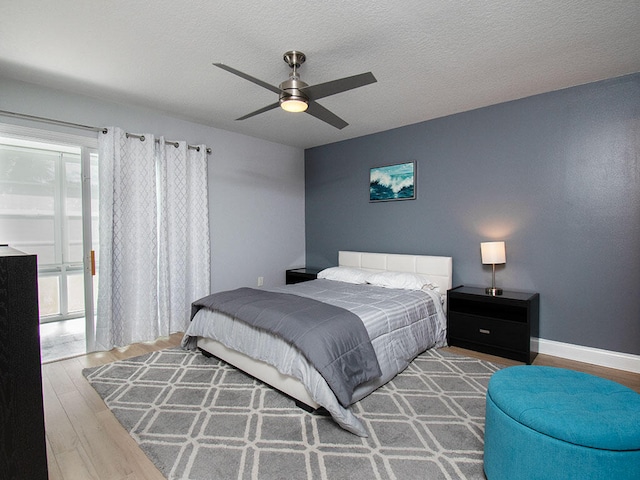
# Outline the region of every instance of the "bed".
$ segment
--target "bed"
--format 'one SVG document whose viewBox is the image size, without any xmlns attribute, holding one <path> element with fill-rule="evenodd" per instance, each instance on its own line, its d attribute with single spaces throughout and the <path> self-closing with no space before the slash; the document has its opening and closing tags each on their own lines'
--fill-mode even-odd
<svg viewBox="0 0 640 480">
<path fill-rule="evenodd" d="M 294 399 L 298 405 L 310 411 L 323 407 L 341 427 L 359 436 L 367 436 L 367 431 L 349 407 L 389 381 L 424 350 L 446 345 L 446 294 L 452 285 L 452 257 L 340 251 L 338 255 L 338 266 L 327 269 L 319 274 L 318 279 L 265 291 L 254 290 L 251 294 L 294 296 L 296 300 L 316 302 L 358 317 L 364 325 L 379 368 L 378 373 L 355 385 L 346 397 L 338 393 L 324 371 L 315 367 L 301 351 L 279 335 L 236 319 L 235 314 L 216 310 L 218 306 L 204 307 L 194 301 L 194 314 L 182 342 L 183 348 L 200 349 L 206 354 L 215 356 L 279 390 Z M 237 291 L 211 295 L 217 297 L 230 294 L 237 299 Z"/>
</svg>

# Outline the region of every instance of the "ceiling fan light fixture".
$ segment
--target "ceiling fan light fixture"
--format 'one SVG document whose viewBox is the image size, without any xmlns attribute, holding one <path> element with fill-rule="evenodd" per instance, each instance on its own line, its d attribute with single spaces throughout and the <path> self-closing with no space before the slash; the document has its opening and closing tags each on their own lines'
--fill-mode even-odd
<svg viewBox="0 0 640 480">
<path fill-rule="evenodd" d="M 282 109 L 288 112 L 297 113 L 303 112 L 307 110 L 308 106 L 308 100 L 298 97 L 291 96 L 280 100 L 280 105 Z"/>
<path fill-rule="evenodd" d="M 288 112 L 297 113 L 307 111 L 309 98 L 301 91 L 301 89 L 309 86 L 306 83 L 300 80 L 298 76 L 294 73 L 291 74 L 289 79 L 281 83 L 279 87 L 281 91 L 279 98 L 279 101 L 281 108 Z"/>
</svg>

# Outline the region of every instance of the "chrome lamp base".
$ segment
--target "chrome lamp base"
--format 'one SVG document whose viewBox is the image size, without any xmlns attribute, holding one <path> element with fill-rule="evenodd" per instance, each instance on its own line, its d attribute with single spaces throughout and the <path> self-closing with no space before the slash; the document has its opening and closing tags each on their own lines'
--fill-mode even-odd
<svg viewBox="0 0 640 480">
<path fill-rule="evenodd" d="M 502 295 L 503 291 L 501 288 L 496 288 L 495 283 L 495 264 L 493 264 L 492 267 L 492 286 L 485 289 L 486 293 L 493 296 L 497 296 Z"/>
</svg>

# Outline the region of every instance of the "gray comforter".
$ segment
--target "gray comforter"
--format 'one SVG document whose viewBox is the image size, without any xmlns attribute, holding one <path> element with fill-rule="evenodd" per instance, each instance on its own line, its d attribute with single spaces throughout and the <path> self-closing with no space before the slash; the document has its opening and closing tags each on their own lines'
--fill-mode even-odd
<svg viewBox="0 0 640 480">
<path fill-rule="evenodd" d="M 201 307 L 222 312 L 251 325 L 256 328 L 278 335 L 299 349 L 306 358 L 320 373 L 333 391 L 340 404 L 346 407 L 351 404 L 354 391 L 357 386 L 380 377 L 382 373 L 366 329 L 361 319 L 353 313 L 340 307 L 296 295 L 248 288 L 239 289 L 213 294 L 193 302 L 191 319 Z"/>
</svg>

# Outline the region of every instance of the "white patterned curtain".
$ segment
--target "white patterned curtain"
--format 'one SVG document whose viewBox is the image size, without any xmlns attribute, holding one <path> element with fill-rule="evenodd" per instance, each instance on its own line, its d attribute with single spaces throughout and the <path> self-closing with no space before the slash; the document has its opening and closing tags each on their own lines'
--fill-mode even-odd
<svg viewBox="0 0 640 480">
<path fill-rule="evenodd" d="M 185 331 L 189 320 L 190 306 L 193 301 L 210 293 L 210 255 L 207 186 L 207 168 L 206 147 L 202 145 L 194 148 L 189 148 L 185 142 L 167 143 L 161 138 L 157 147 L 159 203 L 159 249 L 158 264 L 159 268 L 158 289 L 160 313 L 160 328 L 162 332 Z"/>
<path fill-rule="evenodd" d="M 96 350 L 105 350 L 142 341 L 150 341 L 177 331 L 184 331 L 188 323 L 191 302 L 209 293 L 209 273 L 210 257 L 208 220 L 206 147 L 200 146 L 198 151 L 189 149 L 184 142 L 178 142 L 177 148 L 161 139 L 157 143 L 153 135 L 145 134 L 143 139 L 128 135 L 119 128 L 110 128 L 99 137 L 100 227 L 100 274 L 96 328 Z"/>
</svg>

